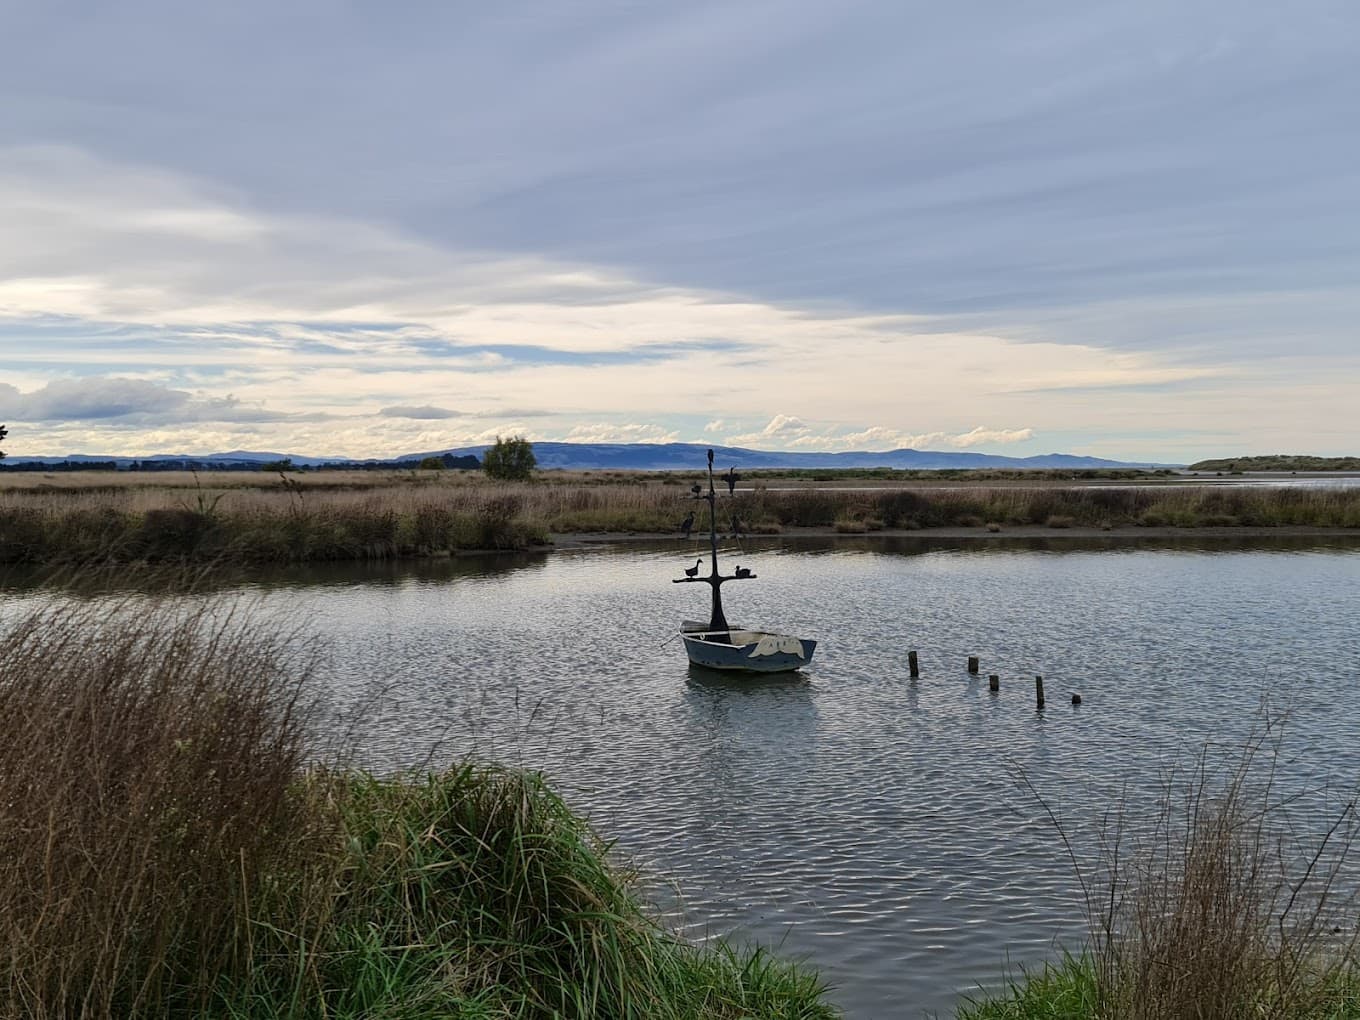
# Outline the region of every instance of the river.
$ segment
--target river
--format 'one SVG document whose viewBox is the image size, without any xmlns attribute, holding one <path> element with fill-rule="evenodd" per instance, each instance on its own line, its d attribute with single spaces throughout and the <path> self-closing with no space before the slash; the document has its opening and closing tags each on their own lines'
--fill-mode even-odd
<svg viewBox="0 0 1360 1020">
<path fill-rule="evenodd" d="M 961 995 L 998 985 L 1010 969 L 1054 957 L 1056 939 L 1077 948 L 1083 932 L 1081 894 L 1041 795 L 1079 838 L 1115 802 L 1145 813 L 1168 766 L 1191 758 L 1206 740 L 1232 748 L 1262 726 L 1262 700 L 1288 717 L 1281 747 L 1283 781 L 1295 787 L 1353 789 L 1360 781 L 1358 673 L 1360 669 L 1360 544 L 1353 540 L 939 542 L 852 538 L 751 543 L 730 561 L 754 568 L 760 579 L 724 590 L 733 624 L 772 626 L 820 641 L 814 664 L 802 674 L 744 682 L 690 669 L 672 631 L 680 618 L 705 615 L 707 589 L 668 583 L 698 555 L 683 541 L 531 556 L 304 568 L 261 576 L 240 587 L 322 639 L 324 695 L 355 759 L 382 770 L 436 763 L 471 752 L 541 770 L 651 879 L 651 895 L 689 934 L 752 938 L 819 966 L 851 1018 L 947 1016 Z M 10 611 L 53 594 L 18 585 L 5 593 Z M 1048 707 L 1035 711 L 1034 675 L 1044 675 Z M 908 678 L 907 650 L 918 649 L 923 676 Z M 968 655 L 981 657 L 981 675 L 966 673 Z M 1000 693 L 988 693 L 987 673 L 1001 676 Z"/>
</svg>

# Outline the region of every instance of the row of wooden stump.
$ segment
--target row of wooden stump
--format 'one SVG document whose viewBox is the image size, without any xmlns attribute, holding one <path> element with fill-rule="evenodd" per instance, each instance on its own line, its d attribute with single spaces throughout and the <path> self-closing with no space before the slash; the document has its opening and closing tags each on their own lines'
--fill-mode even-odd
<svg viewBox="0 0 1360 1020">
<path fill-rule="evenodd" d="M 1036 708 L 1042 710 L 1045 706 L 1045 699 L 1043 677 L 1036 674 L 1035 679 Z M 908 654 L 908 661 L 911 678 L 917 679 L 920 675 L 917 650 L 910 650 Z M 980 661 L 978 656 L 968 656 L 968 672 L 973 675 L 979 675 Z M 989 682 L 989 692 L 998 693 L 1000 689 L 1000 677 L 996 674 L 990 674 L 988 678 Z M 1080 705 L 1082 701 L 1081 694 L 1073 693 L 1070 700 L 1073 705 Z"/>
</svg>

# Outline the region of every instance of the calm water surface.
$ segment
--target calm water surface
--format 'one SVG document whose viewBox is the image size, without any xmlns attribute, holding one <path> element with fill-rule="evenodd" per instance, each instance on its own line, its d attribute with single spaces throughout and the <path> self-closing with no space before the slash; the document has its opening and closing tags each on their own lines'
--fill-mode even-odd
<svg viewBox="0 0 1360 1020">
<path fill-rule="evenodd" d="M 1290 712 L 1284 746 L 1287 781 L 1352 788 L 1360 781 L 1358 670 L 1360 666 L 1360 544 L 1140 545 L 890 543 L 853 540 L 749 547 L 735 559 L 761 575 L 755 584 L 727 586 L 728 617 L 743 625 L 771 625 L 821 640 L 814 666 L 796 677 L 742 682 L 691 669 L 671 629 L 682 616 L 704 615 L 706 591 L 667 582 L 693 561 L 682 544 L 401 566 L 298 571 L 259 582 L 271 610 L 302 619 L 327 645 L 327 696 L 352 727 L 356 755 L 381 769 L 449 759 L 471 750 L 543 770 L 626 856 L 657 877 L 652 895 L 693 933 L 750 937 L 816 963 L 835 986 L 833 997 L 856 1019 L 948 1015 L 961 994 L 997 984 L 1008 967 L 1052 957 L 1054 940 L 1081 938 L 1081 901 L 1070 867 L 1022 772 L 1078 833 L 1121 793 L 1138 809 L 1150 802 L 1161 771 L 1211 739 L 1232 745 L 1253 730 L 1264 695 Z M 1049 707 L 1034 711 L 1033 675 L 1044 675 Z M 908 680 L 905 653 L 918 648 L 924 676 Z M 11 588 L 10 609 L 49 594 Z M 982 677 L 965 673 L 969 654 L 982 656 Z M 1003 677 L 999 696 L 986 691 L 990 671 Z"/>
</svg>

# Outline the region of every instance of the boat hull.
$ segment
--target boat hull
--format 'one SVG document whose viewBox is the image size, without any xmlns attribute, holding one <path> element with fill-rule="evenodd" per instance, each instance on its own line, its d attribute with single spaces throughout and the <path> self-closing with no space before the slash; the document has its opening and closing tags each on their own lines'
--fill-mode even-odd
<svg viewBox="0 0 1360 1020">
<path fill-rule="evenodd" d="M 764 673 L 785 672 L 799 669 L 811 661 L 817 641 L 767 632 L 732 629 L 728 641 L 710 641 L 705 631 L 682 628 L 681 634 L 690 662 L 715 670 Z"/>
</svg>

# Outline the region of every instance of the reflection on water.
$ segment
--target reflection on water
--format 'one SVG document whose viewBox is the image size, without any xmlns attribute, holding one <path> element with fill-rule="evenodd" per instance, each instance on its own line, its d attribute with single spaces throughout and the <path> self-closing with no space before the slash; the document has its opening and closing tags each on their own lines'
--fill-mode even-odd
<svg viewBox="0 0 1360 1020">
<path fill-rule="evenodd" d="M 1288 783 L 1357 784 L 1360 759 L 1353 747 L 1360 706 L 1352 696 L 1360 650 L 1360 542 L 1303 540 L 1261 542 L 1195 537 L 1146 545 L 1104 541 L 869 539 L 745 543 L 742 562 L 758 569 L 762 581 L 732 593 L 727 611 L 735 624 L 768 625 L 819 638 L 818 660 L 802 674 L 744 681 L 689 665 L 673 627 L 703 608 L 701 595 L 667 582 L 687 563 L 681 542 L 524 558 L 311 567 L 238 584 L 322 636 L 330 657 L 323 679 L 340 733 L 352 726 L 353 754 L 376 768 L 408 767 L 473 751 L 543 770 L 632 860 L 669 883 L 650 891 L 691 933 L 749 936 L 818 962 L 852 1017 L 918 1017 L 1002 976 L 1004 966 L 1049 958 L 1054 938 L 1081 936 L 1080 894 L 1051 825 L 1021 780 L 1027 775 L 1080 836 L 1117 797 L 1145 810 L 1166 766 L 1211 738 L 1231 746 L 1252 730 L 1264 695 L 1292 713 L 1284 747 Z M 9 578 L 0 616 L 55 596 Z M 1044 674 L 1050 705 L 1040 714 L 1033 705 L 1033 675 Z M 923 677 L 907 678 L 906 651 L 919 649 Z M 967 655 L 982 657 L 982 675 L 966 674 Z M 987 692 L 989 672 L 1002 675 L 1000 694 Z"/>
</svg>

